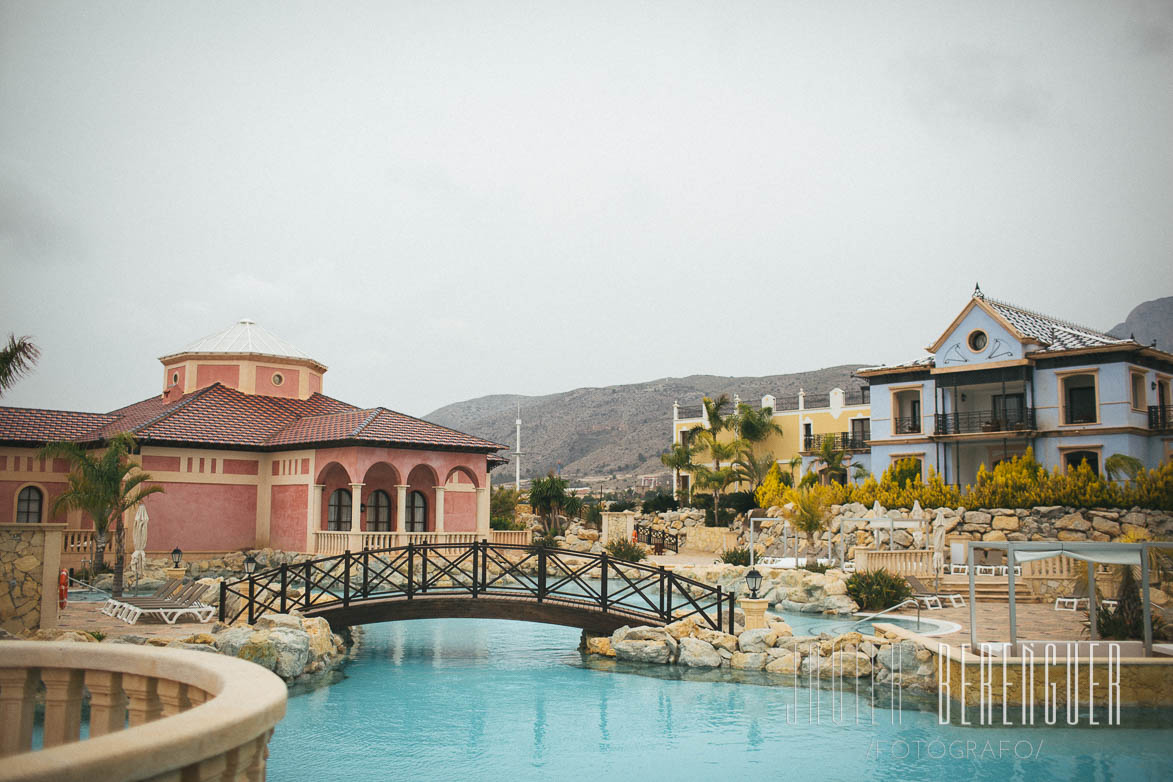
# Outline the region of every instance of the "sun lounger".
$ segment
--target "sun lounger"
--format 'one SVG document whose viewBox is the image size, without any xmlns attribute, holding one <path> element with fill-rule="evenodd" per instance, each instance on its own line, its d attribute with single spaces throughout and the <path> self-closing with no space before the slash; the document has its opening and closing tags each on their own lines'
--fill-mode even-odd
<svg viewBox="0 0 1173 782">
<path fill-rule="evenodd" d="M 174 624 L 181 616 L 189 616 L 200 622 L 209 622 L 215 611 L 214 607 L 198 601 L 207 589 L 207 585 L 196 583 L 185 589 L 175 599 L 123 601 L 115 616 L 128 624 L 134 624 L 143 616 L 157 617 L 169 624 Z"/>
<path fill-rule="evenodd" d="M 182 581 L 175 579 L 168 579 L 153 594 L 139 598 L 132 598 L 118 599 L 110 598 L 105 601 L 100 610 L 104 614 L 108 616 L 113 616 L 117 613 L 118 608 L 125 600 L 138 599 L 163 599 L 173 595 L 182 587 Z"/>
<path fill-rule="evenodd" d="M 915 576 L 909 576 L 905 578 L 914 591 L 913 597 L 924 604 L 925 608 L 933 608 L 932 602 L 936 603 L 935 608 L 942 608 L 941 601 L 948 600 L 951 607 L 966 607 L 966 601 L 961 593 L 944 593 L 929 591 Z"/>
</svg>

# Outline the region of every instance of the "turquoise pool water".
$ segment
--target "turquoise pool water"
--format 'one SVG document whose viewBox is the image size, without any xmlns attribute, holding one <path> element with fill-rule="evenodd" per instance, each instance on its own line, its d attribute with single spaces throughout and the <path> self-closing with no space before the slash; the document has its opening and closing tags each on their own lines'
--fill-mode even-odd
<svg viewBox="0 0 1173 782">
<path fill-rule="evenodd" d="M 664 666 L 621 666 L 608 661 L 589 668 L 575 650 L 578 630 L 517 622 L 445 619 L 369 625 L 359 654 L 338 683 L 293 696 L 270 744 L 269 779 L 278 782 L 337 780 L 644 780 L 712 780 L 801 778 L 813 780 L 1011 779 L 1052 780 L 1173 780 L 1173 729 L 1140 729 L 1141 716 L 1125 714 L 1124 727 L 1042 728 L 979 728 L 937 724 L 936 704 L 905 699 L 905 709 L 891 711 L 883 697 L 872 711 L 868 698 L 845 692 L 837 715 L 827 692 L 817 713 L 808 709 L 810 690 L 684 679 Z M 640 675 L 611 672 L 618 667 Z"/>
</svg>

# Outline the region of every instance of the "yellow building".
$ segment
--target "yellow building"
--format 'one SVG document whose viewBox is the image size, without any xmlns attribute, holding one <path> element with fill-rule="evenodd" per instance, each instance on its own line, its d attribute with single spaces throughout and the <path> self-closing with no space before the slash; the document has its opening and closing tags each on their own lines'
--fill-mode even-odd
<svg viewBox="0 0 1173 782">
<path fill-rule="evenodd" d="M 808 469 L 815 453 L 827 437 L 834 438 L 838 447 L 849 452 L 852 461 L 870 469 L 868 447 L 870 436 L 870 401 L 868 386 L 847 390 L 836 388 L 820 395 L 801 391 L 794 397 L 763 396 L 761 400 L 747 401 L 734 396 L 734 404 L 730 412 L 735 412 L 738 404 L 743 403 L 757 409 L 768 407 L 773 410 L 773 421 L 783 430 L 781 435 L 772 435 L 763 442 L 755 444 L 755 457 L 770 454 L 785 470 L 796 455 L 803 458 L 803 466 L 795 471 L 795 478 Z M 703 404 L 685 405 L 675 402 L 673 406 L 673 444 L 686 443 L 689 432 L 699 426 L 707 428 L 708 424 Z M 674 483 L 678 491 L 688 491 L 690 475 L 675 470 Z M 699 463 L 712 465 L 711 459 L 706 462 L 706 454 L 702 453 L 695 460 Z M 733 440 L 734 434 L 730 432 L 719 437 L 722 441 Z"/>
</svg>

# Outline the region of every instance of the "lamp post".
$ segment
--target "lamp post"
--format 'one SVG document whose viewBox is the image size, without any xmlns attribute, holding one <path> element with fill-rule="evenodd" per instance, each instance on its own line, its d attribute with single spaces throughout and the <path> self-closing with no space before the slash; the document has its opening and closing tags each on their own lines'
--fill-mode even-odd
<svg viewBox="0 0 1173 782">
<path fill-rule="evenodd" d="M 163 570 L 167 579 L 182 581 L 186 575 L 186 568 L 181 566 L 182 550 L 177 547 L 170 552 L 170 559 L 173 567 Z"/>
<path fill-rule="evenodd" d="M 739 601 L 745 616 L 745 626 L 746 630 L 766 628 L 765 616 L 766 600 L 758 597 L 758 593 L 764 577 L 756 568 L 756 559 L 754 547 L 754 510 L 747 514 L 750 527 L 749 541 L 750 557 L 750 568 L 745 574 L 746 585 L 750 592 L 750 596 Z"/>
<path fill-rule="evenodd" d="M 245 559 L 243 564 L 244 564 L 245 573 L 250 576 L 255 573 L 258 563 L 252 554 L 248 554 Z"/>
<path fill-rule="evenodd" d="M 745 575 L 745 580 L 751 594 L 751 599 L 758 600 L 758 591 L 761 585 L 763 578 L 762 574 L 752 565 L 751 568 Z"/>
<path fill-rule="evenodd" d="M 174 568 L 178 568 L 182 559 L 182 550 L 177 547 L 171 551 L 170 556 L 172 564 Z"/>
</svg>

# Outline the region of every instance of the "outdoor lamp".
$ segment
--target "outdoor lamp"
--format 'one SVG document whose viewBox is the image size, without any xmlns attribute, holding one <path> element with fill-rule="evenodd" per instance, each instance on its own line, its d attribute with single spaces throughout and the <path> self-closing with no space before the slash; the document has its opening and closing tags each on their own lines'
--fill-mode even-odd
<svg viewBox="0 0 1173 782">
<path fill-rule="evenodd" d="M 762 574 L 753 567 L 745 575 L 745 580 L 747 585 L 751 592 L 751 599 L 758 599 L 758 590 L 762 582 L 763 578 Z"/>
<path fill-rule="evenodd" d="M 251 553 L 245 557 L 244 568 L 247 575 L 252 575 L 255 571 L 258 563 Z"/>
<path fill-rule="evenodd" d="M 170 556 L 174 568 L 178 568 L 180 564 L 182 556 L 182 550 L 177 547 L 171 551 Z"/>
</svg>

